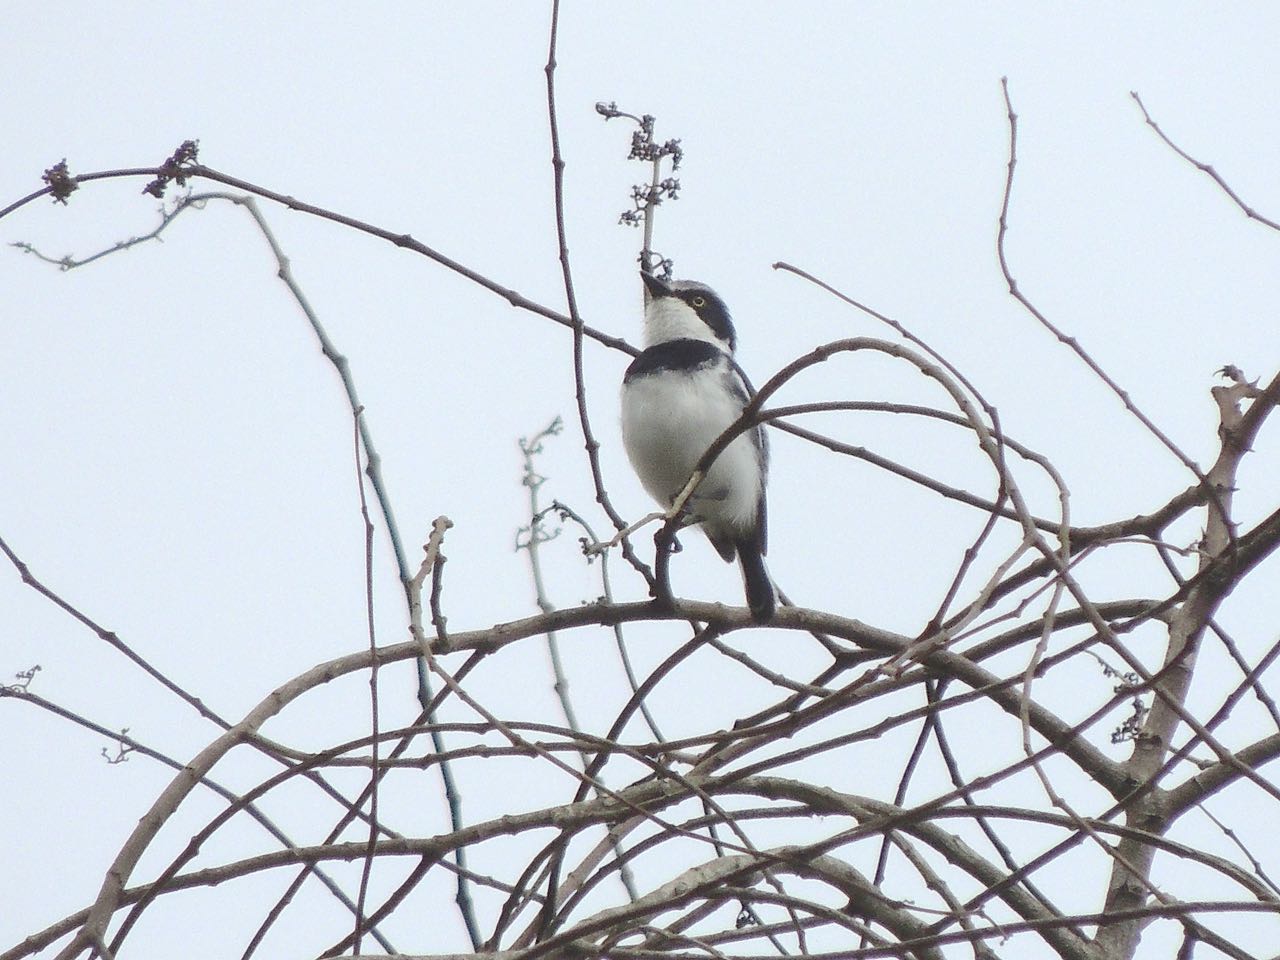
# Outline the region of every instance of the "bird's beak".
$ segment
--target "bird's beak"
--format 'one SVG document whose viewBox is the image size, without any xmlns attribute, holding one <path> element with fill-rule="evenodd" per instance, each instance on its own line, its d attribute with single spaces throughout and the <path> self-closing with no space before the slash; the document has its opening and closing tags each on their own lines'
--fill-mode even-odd
<svg viewBox="0 0 1280 960">
<path fill-rule="evenodd" d="M 645 286 L 644 297 L 646 305 L 652 300 L 666 296 L 670 296 L 672 292 L 670 287 L 663 281 L 654 275 L 646 272 L 641 271 L 641 276 Z"/>
</svg>

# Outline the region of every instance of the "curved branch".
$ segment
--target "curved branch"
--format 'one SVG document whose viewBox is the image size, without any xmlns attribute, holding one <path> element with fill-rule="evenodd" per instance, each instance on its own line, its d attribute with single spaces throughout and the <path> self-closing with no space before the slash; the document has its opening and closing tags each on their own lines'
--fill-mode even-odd
<svg viewBox="0 0 1280 960">
<path fill-rule="evenodd" d="M 182 167 L 185 178 L 210 180 L 276 202 L 289 209 L 310 215 L 378 238 L 425 257 L 468 279 L 504 299 L 514 307 L 542 316 L 570 329 L 575 325 L 570 317 L 534 301 L 472 269 L 405 233 L 398 233 L 345 214 L 312 204 L 219 171 L 201 164 L 193 164 Z M 171 169 L 162 166 L 125 168 L 92 172 L 73 177 L 76 184 L 112 179 L 155 178 L 172 175 Z M 635 356 L 640 351 L 625 341 L 584 325 L 582 329 L 583 335 L 613 349 Z M 37 199 L 54 194 L 53 186 L 36 191 L 0 209 L 0 220 Z"/>
</svg>

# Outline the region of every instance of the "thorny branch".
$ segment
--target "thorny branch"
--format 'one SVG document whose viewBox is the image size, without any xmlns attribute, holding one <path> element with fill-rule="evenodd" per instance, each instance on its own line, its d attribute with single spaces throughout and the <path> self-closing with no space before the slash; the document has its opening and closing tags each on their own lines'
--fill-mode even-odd
<svg viewBox="0 0 1280 960">
<path fill-rule="evenodd" d="M 171 767 L 175 775 L 118 850 L 95 901 L 0 954 L 10 960 L 61 946 L 60 956 L 115 955 L 143 912 L 182 909 L 174 891 L 225 884 L 281 868 L 302 869 L 247 946 L 252 954 L 306 875 L 319 877 L 357 919 L 325 932 L 332 951 L 356 949 L 367 930 L 394 953 L 375 925 L 408 916 L 438 870 L 453 870 L 474 955 L 507 959 L 586 954 L 648 960 L 744 954 L 945 958 L 954 943 L 985 959 L 1035 946 L 1071 960 L 1132 958 L 1149 924 L 1177 924 L 1187 954 L 1200 942 L 1229 957 L 1250 957 L 1239 918 L 1280 913 L 1273 856 L 1215 804 L 1229 793 L 1246 793 L 1274 813 L 1280 794 L 1264 766 L 1280 757 L 1280 729 L 1242 736 L 1226 722 L 1251 690 L 1266 718 L 1280 642 L 1261 652 L 1233 641 L 1217 622 L 1232 593 L 1280 546 L 1280 504 L 1259 521 L 1235 515 L 1240 469 L 1280 397 L 1280 375 L 1261 387 L 1232 365 L 1212 394 L 1220 416 L 1217 460 L 1203 471 L 1163 435 L 1114 379 L 1020 290 L 1005 257 L 1016 161 L 1016 117 L 1004 86 L 1011 141 L 997 240 L 1001 274 L 1016 301 L 1079 356 L 1194 475 L 1196 483 L 1155 498 L 1144 514 L 1088 527 L 1072 527 L 1067 485 L 1049 457 L 1003 434 L 998 413 L 966 375 L 904 327 L 796 267 L 779 264 L 892 327 L 910 346 L 866 337 L 834 339 L 783 365 L 705 456 L 685 495 L 736 434 L 763 421 L 982 511 L 978 536 L 946 545 L 960 560 L 944 592 L 921 600 L 920 630 L 891 632 L 830 611 L 785 605 L 763 635 L 744 610 L 670 595 L 668 607 L 616 601 L 606 574 L 601 600 L 557 610 L 535 557 L 543 509 L 533 459 L 541 434 L 525 448 L 538 612 L 526 618 L 471 630 L 448 625 L 442 540 L 450 521 L 437 519 L 416 574 L 402 562 L 411 637 L 318 663 L 275 689 L 237 721 L 223 720 L 40 582 L 2 539 L 0 547 L 26 583 L 221 728 L 220 734 L 185 765 L 37 696 L 28 670 L 0 698 L 47 710 Z M 555 94 L 556 6 L 546 69 L 557 239 L 567 315 L 531 302 L 411 238 L 300 202 L 202 166 L 190 141 L 159 166 L 74 176 L 63 161 L 46 171 L 44 188 L 0 211 L 0 218 L 43 195 L 65 204 L 72 192 L 97 179 L 145 175 L 151 196 L 199 178 L 225 184 L 412 249 L 573 333 L 572 374 L 587 466 L 601 511 L 618 532 L 628 528 L 609 503 L 583 381 L 586 341 L 634 353 L 634 347 L 587 327 L 575 303 Z M 682 642 L 624 658 L 628 693 L 588 718 L 564 703 L 565 724 L 524 716 L 524 704 L 481 698 L 469 683 L 477 664 L 509 661 L 528 640 L 581 642 L 664 624 L 693 625 Z M 267 740 L 261 727 L 333 680 L 419 657 L 443 688 L 425 692 L 415 725 L 370 734 L 317 752 Z M 930 418 L 970 432 L 990 468 L 989 490 L 968 491 L 801 428 L 794 420 L 813 414 Z M 948 411 L 846 395 L 769 408 L 775 392 L 821 363 L 856 364 L 872 353 L 909 365 L 945 392 Z M 511 784 L 499 815 L 466 824 L 456 807 L 446 828 L 397 831 L 388 797 L 420 796 L 422 767 L 438 767 L 458 799 L 464 783 Z M 678 142 L 656 143 L 653 119 L 601 105 L 600 113 L 637 122 L 633 156 L 651 165 L 650 181 L 635 192 L 630 219 L 644 221 L 643 264 L 653 269 L 652 209 L 679 186 L 658 170 L 681 159 Z M 323 791 L 343 807 L 343 820 L 318 842 L 300 846 L 261 814 L 263 802 L 300 786 Z M 1105 596 L 1082 585 L 1103 557 L 1138 549 L 1169 586 L 1155 596 Z M 241 811 L 256 818 L 280 846 L 197 866 L 191 861 Z M 1191 709 L 1206 629 L 1222 639 L 1240 676 L 1218 686 L 1212 710 Z M 226 801 L 177 855 L 162 853 L 157 839 L 201 787 Z M 269 755 L 281 770 L 235 792 L 211 778 L 242 745 Z M 1070 853 L 1109 873 L 1108 887 L 1088 906 L 1060 881 Z M 1175 520 L 1204 516 L 1192 572 L 1163 539 Z M 326 347 L 344 377 L 376 500 L 386 496 L 346 363 Z M 1170 142 L 1134 94 L 1147 122 L 1170 149 L 1208 175 L 1250 217 L 1276 229 L 1215 172 Z M 1023 491 L 1028 470 L 1049 478 L 1059 503 L 1048 516 L 1034 514 Z M 1178 824 L 1199 807 L 1222 824 L 1235 856 Z M 181 198 L 153 232 L 80 260 L 47 258 L 66 269 L 157 236 L 178 214 L 216 195 Z M 335 791 L 321 773 L 355 766 L 367 779 L 354 801 Z M 365 869 L 354 900 L 321 864 L 360 861 Z M 588 517 L 557 503 L 560 518 L 583 528 L 587 547 L 599 546 Z M 708 677 L 742 678 L 734 697 L 719 697 Z M 169 865 L 140 883 L 138 863 L 155 855 Z M 467 866 L 466 851 L 481 851 L 489 872 Z M 341 832 L 358 817 L 369 827 L 353 840 Z M 1007 520 L 1021 536 L 996 547 Z M 561 795 L 534 800 L 534 782 Z M 1116 730 L 1130 756 L 1113 758 Z M 380 513 L 397 538 L 388 498 Z M 653 575 L 628 553 L 637 577 Z M 1161 873 L 1158 856 L 1183 868 Z M 1037 775 L 1043 795 L 1024 788 Z M 439 716 L 443 704 L 466 717 Z"/>
</svg>

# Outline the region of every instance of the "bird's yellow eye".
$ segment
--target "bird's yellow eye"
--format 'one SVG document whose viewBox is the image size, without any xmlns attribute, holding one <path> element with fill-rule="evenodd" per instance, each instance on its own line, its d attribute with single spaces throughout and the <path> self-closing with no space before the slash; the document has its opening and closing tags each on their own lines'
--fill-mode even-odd
<svg viewBox="0 0 1280 960">
<path fill-rule="evenodd" d="M 701 308 L 705 306 L 707 301 L 703 296 L 696 296 L 691 299 L 691 305 L 697 308 Z"/>
</svg>

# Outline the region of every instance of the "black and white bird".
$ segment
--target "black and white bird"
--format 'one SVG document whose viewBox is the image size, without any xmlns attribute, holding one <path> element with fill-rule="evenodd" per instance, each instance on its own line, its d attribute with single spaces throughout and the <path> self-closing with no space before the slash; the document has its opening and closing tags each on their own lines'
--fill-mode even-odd
<svg viewBox="0 0 1280 960">
<path fill-rule="evenodd" d="M 737 340 L 726 304 L 715 292 L 703 284 L 685 281 L 665 282 L 647 273 L 641 273 L 645 288 L 644 334 L 645 350 L 631 363 L 624 376 L 621 397 L 622 436 L 627 454 L 645 489 L 664 507 L 670 508 L 708 448 L 739 417 L 748 401 L 747 391 L 731 360 Z M 757 425 L 738 435 L 715 460 L 685 506 L 690 520 L 699 524 L 725 562 L 740 561 L 748 606 L 757 620 L 767 620 L 775 613 L 775 593 L 763 559 L 767 546 L 766 512 L 767 444 L 763 428 Z"/>
</svg>

